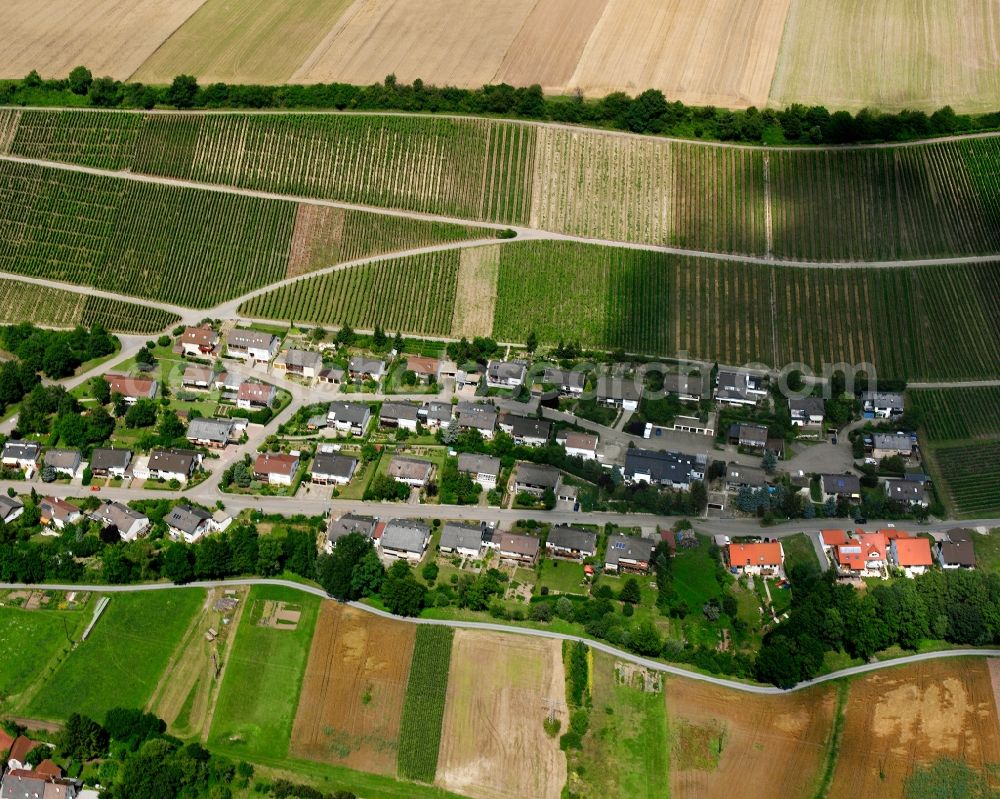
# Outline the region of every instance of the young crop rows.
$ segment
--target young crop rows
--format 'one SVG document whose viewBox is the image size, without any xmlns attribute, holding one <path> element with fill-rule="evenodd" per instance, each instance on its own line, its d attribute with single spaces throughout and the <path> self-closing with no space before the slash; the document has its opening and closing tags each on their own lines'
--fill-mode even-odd
<svg viewBox="0 0 1000 799">
<path fill-rule="evenodd" d="M 25 157 L 73 163 L 99 168 L 119 170 L 133 167 L 136 144 L 143 128 L 143 117 L 137 114 L 125 113 L 90 113 L 74 111 L 57 112 L 49 111 L 23 110 L 10 148 L 12 153 Z"/>
<path fill-rule="evenodd" d="M 454 631 L 449 627 L 421 626 L 417 629 L 400 729 L 398 757 L 398 768 L 401 776 L 429 783 L 434 781 L 437 767 L 446 697 Z"/>
<path fill-rule="evenodd" d="M 0 163 L 0 271 L 50 278 L 193 307 L 209 306 L 232 296 L 280 279 L 286 273 L 295 204 L 108 178 L 12 163 Z"/>
<path fill-rule="evenodd" d="M 1000 514 L 1000 441 L 974 443 L 966 442 L 960 445 L 934 448 L 932 457 L 937 466 L 944 484 L 944 491 L 956 514 L 965 517 L 991 517 Z"/>
<path fill-rule="evenodd" d="M 921 412 L 925 434 L 930 441 L 951 441 L 990 437 L 1000 437 L 1000 387 L 986 387 L 956 388 L 911 390 L 907 395 L 912 408 Z"/>
<path fill-rule="evenodd" d="M 460 251 L 448 251 L 387 260 L 333 271 L 287 284 L 249 300 L 240 307 L 240 313 L 250 317 L 273 320 L 288 320 L 371 329 L 378 325 L 388 330 L 410 333 L 448 336 L 451 329 Z"/>
</svg>

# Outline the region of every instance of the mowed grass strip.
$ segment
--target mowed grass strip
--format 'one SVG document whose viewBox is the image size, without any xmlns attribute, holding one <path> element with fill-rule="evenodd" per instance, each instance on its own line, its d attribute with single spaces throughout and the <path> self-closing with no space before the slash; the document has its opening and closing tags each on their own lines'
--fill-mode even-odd
<svg viewBox="0 0 1000 799">
<path fill-rule="evenodd" d="M 446 626 L 420 626 L 417 630 L 401 724 L 398 763 L 399 774 L 403 777 L 427 783 L 434 782 L 440 748 L 442 725 L 446 700 L 454 631 Z"/>
<path fill-rule="evenodd" d="M 25 714 L 35 718 L 61 720 L 76 712 L 98 719 L 111 707 L 143 708 L 162 676 L 171 655 L 200 604 L 206 599 L 204 590 L 186 589 L 115 594 L 87 640 L 80 643 L 60 665 L 30 702 Z"/>
<path fill-rule="evenodd" d="M 229 659 L 217 701 L 209 739 L 210 743 L 238 757 L 252 758 L 258 754 L 282 757 L 287 756 L 292 727 L 319 607 L 319 598 L 295 590 L 273 586 L 254 586 L 251 590 Z M 267 602 L 285 603 L 288 609 L 301 612 L 295 629 L 260 625 Z"/>
</svg>

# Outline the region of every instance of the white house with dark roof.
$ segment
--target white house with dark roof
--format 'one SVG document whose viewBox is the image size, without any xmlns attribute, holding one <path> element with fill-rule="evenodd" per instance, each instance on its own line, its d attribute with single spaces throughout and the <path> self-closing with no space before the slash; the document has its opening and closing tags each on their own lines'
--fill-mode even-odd
<svg viewBox="0 0 1000 799">
<path fill-rule="evenodd" d="M 412 487 L 422 488 L 429 482 L 433 471 L 433 463 L 419 459 L 396 456 L 392 458 L 389 464 L 387 472 L 388 476 Z"/>
<path fill-rule="evenodd" d="M 518 389 L 524 385 L 527 373 L 527 363 L 523 361 L 514 361 L 490 360 L 487 365 L 486 376 L 488 388 Z"/>
<path fill-rule="evenodd" d="M 548 443 L 551 432 L 551 423 L 544 420 L 512 414 L 506 414 L 498 420 L 500 428 L 514 439 L 515 444 L 530 447 L 539 447 L 544 446 Z"/>
<path fill-rule="evenodd" d="M 403 559 L 416 562 L 422 558 L 430 539 L 430 527 L 423 522 L 407 519 L 393 519 L 388 522 L 380 539 L 379 546 L 383 554 L 388 557 Z"/>
<path fill-rule="evenodd" d="M 379 425 L 384 428 L 397 428 L 415 432 L 419 422 L 419 407 L 410 403 L 392 402 L 384 402 L 380 410 Z"/>
<path fill-rule="evenodd" d="M 498 411 L 491 405 L 479 403 L 459 403 L 457 407 L 457 425 L 460 430 L 476 430 L 486 440 L 491 440 L 494 436 L 498 418 Z"/>
<path fill-rule="evenodd" d="M 33 472 L 37 467 L 37 462 L 42 449 L 38 442 L 21 440 L 9 440 L 4 444 L 1 458 L 4 467 Z"/>
<path fill-rule="evenodd" d="M 902 393 L 894 392 L 864 391 L 861 396 L 862 406 L 862 411 L 864 418 L 890 419 L 902 415 L 904 411 L 904 399 Z"/>
<path fill-rule="evenodd" d="M 233 329 L 227 336 L 227 354 L 231 357 L 258 362 L 270 362 L 278 353 L 279 341 L 277 337 L 269 333 L 245 329 Z"/>
<path fill-rule="evenodd" d="M 699 374 L 688 374 L 668 373 L 663 376 L 663 388 L 664 392 L 675 395 L 683 402 L 698 402 L 708 393 L 706 376 Z"/>
<path fill-rule="evenodd" d="M 160 479 L 168 481 L 173 480 L 184 482 L 191 478 L 197 466 L 201 463 L 202 457 L 197 451 L 171 448 L 169 449 L 153 449 L 144 463 L 136 465 L 133 470 L 137 478 L 144 479 Z"/>
<path fill-rule="evenodd" d="M 746 370 L 732 369 L 718 371 L 715 400 L 721 404 L 737 406 L 754 406 L 767 396 L 767 376 Z"/>
<path fill-rule="evenodd" d="M 457 467 L 459 472 L 468 475 L 485 490 L 492 490 L 496 488 L 498 478 L 501 468 L 501 462 L 499 458 L 477 453 L 459 453 Z"/>
<path fill-rule="evenodd" d="M 332 552 L 337 542 L 342 538 L 350 534 L 359 534 L 369 540 L 373 538 L 376 527 L 376 521 L 374 517 L 353 514 L 347 513 L 337 519 L 331 519 L 327 532 L 325 550 L 328 554 Z"/>
<path fill-rule="evenodd" d="M 860 481 L 857 476 L 849 474 L 826 474 L 821 476 L 821 486 L 824 501 L 833 498 L 843 497 L 851 501 L 861 501 L 861 490 Z"/>
<path fill-rule="evenodd" d="M 124 448 L 97 448 L 92 451 L 89 467 L 94 475 L 104 477 L 124 478 L 133 457 L 131 450 Z"/>
<path fill-rule="evenodd" d="M 554 385 L 562 396 L 581 396 L 586 384 L 586 373 L 581 370 L 572 370 L 553 367 L 546 367 L 543 374 L 543 383 Z"/>
<path fill-rule="evenodd" d="M 597 534 L 594 532 L 566 526 L 553 526 L 549 531 L 545 546 L 547 551 L 551 556 L 579 560 L 596 555 L 597 541 Z"/>
<path fill-rule="evenodd" d="M 420 406 L 418 413 L 421 423 L 430 430 L 435 431 L 439 429 L 448 427 L 453 419 L 454 411 L 454 406 L 449 402 L 429 401 Z"/>
<path fill-rule="evenodd" d="M 633 573 L 644 574 L 648 572 L 654 544 L 648 539 L 638 537 L 616 534 L 609 537 L 607 542 L 604 567 L 606 572 L 621 573 Z"/>
<path fill-rule="evenodd" d="M 339 433 L 355 435 L 363 435 L 368 427 L 371 417 L 371 407 L 365 403 L 351 402 L 332 402 L 329 406 L 327 413 L 327 423 Z"/>
<path fill-rule="evenodd" d="M 488 541 L 492 536 L 492 530 L 482 525 L 472 525 L 449 522 L 444 525 L 439 544 L 440 551 L 446 553 L 454 553 L 464 557 L 473 558 L 478 558 L 484 546 L 484 536 Z"/>
<path fill-rule="evenodd" d="M 637 410 L 644 391 L 643 378 L 638 374 L 626 375 L 611 375 L 605 374 L 598 378 L 595 393 L 595 399 L 598 404 L 608 407 L 620 408 L 625 411 L 633 412 Z"/>
<path fill-rule="evenodd" d="M 898 456 L 906 460 L 912 456 L 914 445 L 913 440 L 909 434 L 901 433 L 893 434 L 875 433 L 873 439 L 872 456 L 878 460 Z"/>
<path fill-rule="evenodd" d="M 190 506 L 177 505 L 164 518 L 171 538 L 175 540 L 182 540 L 190 545 L 213 530 L 213 518 L 211 514 L 203 509 Z"/>
<path fill-rule="evenodd" d="M 823 423 L 825 416 L 825 401 L 820 397 L 807 397 L 803 398 L 791 398 L 788 402 L 792 424 L 796 426 L 817 426 Z"/>
<path fill-rule="evenodd" d="M 0 493 L 0 518 L 5 524 L 13 522 L 22 515 L 24 507 L 22 502 L 16 497 L 9 497 Z"/>
<path fill-rule="evenodd" d="M 889 499 L 911 505 L 916 505 L 922 507 L 929 507 L 929 501 L 927 491 L 923 483 L 909 480 L 886 480 L 885 485 L 886 493 Z"/>
<path fill-rule="evenodd" d="M 332 484 L 339 485 L 345 485 L 349 483 L 355 472 L 358 462 L 356 458 L 335 453 L 318 452 L 313 459 L 310 472 L 310 480 L 315 484 L 328 485 Z"/>
<path fill-rule="evenodd" d="M 232 419 L 196 418 L 189 423 L 186 438 L 195 445 L 219 449 L 224 449 L 234 438 L 236 427 L 235 423 Z"/>
<path fill-rule="evenodd" d="M 362 379 L 380 380 L 386 373 L 387 367 L 386 363 L 379 359 L 360 356 L 355 356 L 349 359 L 348 369 L 348 373 L 351 379 L 355 380 Z"/>
<path fill-rule="evenodd" d="M 643 483 L 651 485 L 668 486 L 677 490 L 689 490 L 693 481 L 704 479 L 705 457 L 676 452 L 669 452 L 631 448 L 627 450 L 623 472 L 626 484 Z"/>
<path fill-rule="evenodd" d="M 273 365 L 276 370 L 282 370 L 291 375 L 296 375 L 309 380 L 316 379 L 323 368 L 323 360 L 321 354 L 317 352 L 290 348 L 279 355 L 275 360 Z"/>
<path fill-rule="evenodd" d="M 527 493 L 540 497 L 548 490 L 556 491 L 560 483 L 561 473 L 557 468 L 547 465 L 538 465 L 530 463 L 519 463 L 514 471 L 515 493 Z"/>
<path fill-rule="evenodd" d="M 585 460 L 597 460 L 598 435 L 594 434 L 565 430 L 558 433 L 556 440 L 566 451 L 567 456 L 581 458 Z"/>
<path fill-rule="evenodd" d="M 148 529 L 150 523 L 148 517 L 117 501 L 108 501 L 91 514 L 90 518 L 100 523 L 105 529 L 114 525 L 123 541 L 134 541 Z"/>
<path fill-rule="evenodd" d="M 58 449 L 54 448 L 46 451 L 43 460 L 44 466 L 53 468 L 57 474 L 72 478 L 77 476 L 80 472 L 80 468 L 82 463 L 82 455 L 80 451 L 76 449 Z"/>
</svg>

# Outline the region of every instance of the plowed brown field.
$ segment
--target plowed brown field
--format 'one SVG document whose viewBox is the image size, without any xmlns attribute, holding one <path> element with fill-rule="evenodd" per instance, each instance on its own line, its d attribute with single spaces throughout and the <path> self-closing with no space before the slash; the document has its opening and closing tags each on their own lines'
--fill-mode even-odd
<svg viewBox="0 0 1000 799">
<path fill-rule="evenodd" d="M 942 757 L 958 760 L 977 770 L 987 763 L 1000 763 L 1000 727 L 988 665 L 985 660 L 955 659 L 921 663 L 884 671 L 858 680 L 852 684 L 845 713 L 843 738 L 829 799 L 857 799 L 876 796 L 885 799 L 904 796 L 905 783 L 917 764 L 927 764 Z"/>
<path fill-rule="evenodd" d="M 415 626 L 381 618 L 330 602 L 324 602 L 321 607 L 294 724 L 290 749 L 291 755 L 333 763 L 376 773 L 395 775 L 400 721 L 414 642 Z"/>
</svg>

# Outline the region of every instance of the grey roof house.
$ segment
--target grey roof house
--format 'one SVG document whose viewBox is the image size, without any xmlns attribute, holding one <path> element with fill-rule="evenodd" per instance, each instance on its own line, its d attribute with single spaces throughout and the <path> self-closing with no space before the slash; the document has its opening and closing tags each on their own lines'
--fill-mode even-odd
<svg viewBox="0 0 1000 799">
<path fill-rule="evenodd" d="M 199 508 L 189 506 L 177 505 L 163 518 L 172 537 L 176 540 L 183 540 L 187 543 L 194 543 L 210 530 L 213 518 L 211 514 Z"/>
<path fill-rule="evenodd" d="M 546 465 L 539 465 L 528 463 L 521 463 L 516 467 L 514 476 L 515 484 L 515 493 L 527 492 L 540 497 L 547 490 L 555 491 L 560 481 L 560 472 L 557 468 Z"/>
<path fill-rule="evenodd" d="M 371 541 L 376 527 L 376 521 L 374 517 L 358 515 L 348 513 L 337 519 L 332 519 L 328 527 L 325 547 L 327 552 L 332 552 L 335 545 L 342 538 L 350 534 L 359 534 Z"/>
<path fill-rule="evenodd" d="M 343 485 L 349 483 L 353 476 L 358 463 L 357 459 L 349 456 L 334 453 L 320 452 L 314 456 L 311 467 L 311 482 L 319 484 L 328 484 L 332 483 Z"/>
<path fill-rule="evenodd" d="M 413 487 L 424 487 L 430 479 L 433 469 L 433 463 L 413 458 L 401 457 L 395 457 L 390 460 L 387 472 L 390 477 Z"/>
<path fill-rule="evenodd" d="M 387 523 L 380 540 L 380 547 L 383 553 L 387 556 L 412 560 L 419 560 L 423 555 L 430 537 L 430 527 L 423 522 L 406 519 L 393 519 Z"/>
<path fill-rule="evenodd" d="M 188 440 L 197 445 L 216 448 L 224 448 L 232 439 L 236 424 L 231 419 L 197 418 L 190 421 L 186 436 Z"/>
<path fill-rule="evenodd" d="M 572 527 L 556 526 L 550 529 L 546 541 L 546 548 L 552 555 L 581 560 L 594 555 L 596 551 L 597 534 L 592 532 Z"/>
<path fill-rule="evenodd" d="M 653 544 L 649 539 L 631 536 L 616 535 L 609 536 L 607 543 L 605 559 L 605 571 L 620 573 L 624 572 L 645 573 L 649 572 L 649 562 L 652 554 Z"/>
<path fill-rule="evenodd" d="M 693 481 L 704 479 L 704 459 L 699 457 L 676 452 L 666 452 L 629 448 L 626 453 L 625 463 L 623 472 L 626 482 L 633 483 L 643 482 L 653 485 L 667 485 L 679 490 L 687 490 Z"/>
<path fill-rule="evenodd" d="M 495 489 L 501 466 L 500 458 L 476 453 L 459 453 L 457 467 L 460 473 L 468 474 L 471 478 L 485 489 L 490 490 Z"/>
<path fill-rule="evenodd" d="M 97 448 L 92 451 L 90 462 L 90 468 L 93 474 L 98 476 L 111 475 L 119 477 L 123 477 L 132 459 L 133 454 L 129 449 L 119 448 Z"/>
<path fill-rule="evenodd" d="M 329 405 L 327 416 L 328 424 L 340 431 L 349 432 L 355 435 L 363 435 L 371 417 L 371 407 L 364 403 L 350 402 L 334 402 Z"/>
<path fill-rule="evenodd" d="M 82 455 L 80 451 L 76 449 L 48 449 L 44 456 L 44 466 L 53 468 L 57 473 L 71 476 L 75 476 L 82 462 Z"/>
<path fill-rule="evenodd" d="M 478 557 L 484 545 L 484 535 L 488 541 L 492 536 L 492 530 L 482 525 L 471 525 L 449 522 L 444 525 L 439 545 L 440 552 L 452 552 L 469 557 Z"/>
</svg>

